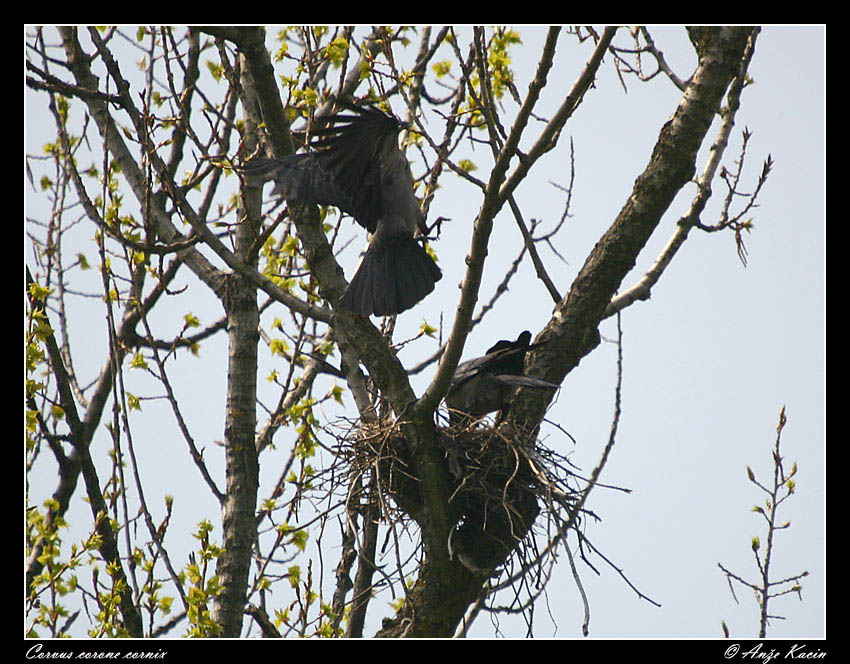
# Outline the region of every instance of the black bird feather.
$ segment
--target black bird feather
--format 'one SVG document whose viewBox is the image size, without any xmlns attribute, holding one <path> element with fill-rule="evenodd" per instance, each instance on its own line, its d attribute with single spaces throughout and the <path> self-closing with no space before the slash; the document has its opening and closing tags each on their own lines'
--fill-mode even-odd
<svg viewBox="0 0 850 664">
<path fill-rule="evenodd" d="M 459 364 L 445 400 L 450 412 L 450 418 L 453 423 L 481 417 L 491 412 L 500 411 L 500 419 L 506 415 L 510 405 L 510 397 L 515 386 L 522 386 L 543 389 L 557 389 L 559 385 L 523 373 L 526 353 L 542 344 L 530 344 L 531 336 L 530 331 L 523 331 L 515 341 L 500 340 L 490 348 L 484 356 Z"/>
<path fill-rule="evenodd" d="M 315 151 L 273 159 L 261 158 L 250 160 L 240 170 L 248 183 L 260 185 L 270 180 L 274 182 L 272 194 L 305 204 L 332 205 L 350 215 L 372 235 L 367 249 L 339 304 L 343 308 L 364 315 L 394 315 L 409 309 L 433 291 L 443 273 L 414 236 L 422 221 L 421 209 L 414 193 L 409 163 L 398 147 L 397 137 L 404 124 L 375 108 L 343 104 L 348 112 L 331 116 L 331 124 L 313 131 Z"/>
</svg>

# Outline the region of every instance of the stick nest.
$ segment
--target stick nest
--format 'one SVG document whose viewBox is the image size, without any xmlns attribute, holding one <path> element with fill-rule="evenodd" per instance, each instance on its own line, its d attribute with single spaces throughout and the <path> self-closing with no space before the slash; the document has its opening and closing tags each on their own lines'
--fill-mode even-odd
<svg viewBox="0 0 850 664">
<path fill-rule="evenodd" d="M 445 510 L 456 525 L 447 545 L 451 554 L 459 559 L 470 570 L 487 574 L 505 558 L 505 554 L 520 549 L 523 542 L 530 543 L 533 524 L 542 510 L 560 526 L 568 521 L 577 496 L 577 489 L 571 487 L 573 478 L 566 459 L 536 441 L 501 427 L 494 428 L 479 424 L 459 424 L 436 428 L 436 441 L 445 458 L 451 484 L 451 494 Z M 360 423 L 353 440 L 349 439 L 344 456 L 354 474 L 371 472 L 381 490 L 381 503 L 385 518 L 411 517 L 418 522 L 422 512 L 419 478 L 414 473 L 407 442 L 396 422 Z M 400 514 L 390 515 L 391 505 L 384 497 L 390 497 Z"/>
</svg>

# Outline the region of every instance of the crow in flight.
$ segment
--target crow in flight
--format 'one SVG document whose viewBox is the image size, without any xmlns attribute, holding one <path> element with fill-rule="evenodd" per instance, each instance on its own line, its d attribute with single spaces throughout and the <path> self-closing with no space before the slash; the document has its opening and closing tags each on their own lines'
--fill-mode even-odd
<svg viewBox="0 0 850 664">
<path fill-rule="evenodd" d="M 412 307 L 432 291 L 443 273 L 414 236 L 417 227 L 424 224 L 422 213 L 414 192 L 410 165 L 398 146 L 398 134 L 405 124 L 375 108 L 343 103 L 350 114 L 338 113 L 330 117 L 332 124 L 313 130 L 315 151 L 278 158 L 257 158 L 246 163 L 240 170 L 250 184 L 261 185 L 270 180 L 274 182 L 273 194 L 304 204 L 331 205 L 350 215 L 371 234 L 369 245 L 354 275 L 339 302 L 340 307 L 358 314 L 379 316 L 398 314 Z"/>
</svg>

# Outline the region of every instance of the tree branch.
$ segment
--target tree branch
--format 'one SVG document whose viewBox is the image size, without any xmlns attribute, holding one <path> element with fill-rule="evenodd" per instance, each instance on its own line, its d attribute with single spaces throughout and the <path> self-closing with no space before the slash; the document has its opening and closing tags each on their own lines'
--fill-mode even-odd
<svg viewBox="0 0 850 664">
<path fill-rule="evenodd" d="M 558 304 L 552 317 L 536 341 L 547 343 L 529 353 L 526 368 L 531 374 L 559 383 L 598 342 L 597 326 L 604 316 L 611 299 L 675 196 L 692 177 L 697 153 L 731 81 L 738 75 L 752 32 L 752 27 L 710 28 L 700 49 L 698 66 L 673 116 L 663 127 L 646 168 L 637 178 L 632 193 L 615 220 L 594 248 L 576 277 L 566 297 Z M 532 394 L 532 390 L 520 389 L 512 409 L 513 416 L 523 430 L 537 430 L 549 401 Z"/>
</svg>

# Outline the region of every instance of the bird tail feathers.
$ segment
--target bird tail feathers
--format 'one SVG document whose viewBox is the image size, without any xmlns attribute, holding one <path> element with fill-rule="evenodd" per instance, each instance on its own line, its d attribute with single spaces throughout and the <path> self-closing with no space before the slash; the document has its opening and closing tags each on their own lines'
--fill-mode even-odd
<svg viewBox="0 0 850 664">
<path fill-rule="evenodd" d="M 435 284 L 442 276 L 440 269 L 416 239 L 411 236 L 374 237 L 356 272 L 340 300 L 340 307 L 358 314 L 383 316 L 398 314 L 412 307 L 434 290 Z"/>
<path fill-rule="evenodd" d="M 510 375 L 502 374 L 495 377 L 501 382 L 505 384 L 519 386 L 535 388 L 545 388 L 558 389 L 560 385 L 538 378 L 526 375 Z"/>
</svg>

